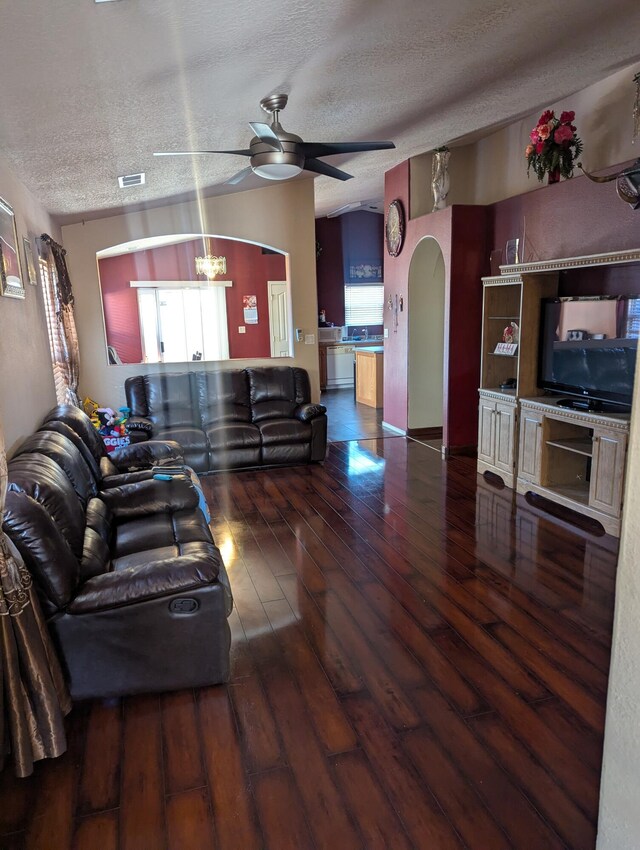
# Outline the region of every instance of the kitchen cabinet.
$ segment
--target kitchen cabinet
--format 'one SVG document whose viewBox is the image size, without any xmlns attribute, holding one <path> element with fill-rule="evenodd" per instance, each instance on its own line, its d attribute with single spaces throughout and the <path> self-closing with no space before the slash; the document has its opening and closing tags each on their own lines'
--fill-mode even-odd
<svg viewBox="0 0 640 850">
<path fill-rule="evenodd" d="M 520 449 L 517 480 L 517 492 L 524 494 L 532 492 L 600 522 L 607 533 L 619 537 L 630 414 L 605 413 L 575 410 L 557 405 L 558 399 L 546 397 L 520 400 Z"/>
<path fill-rule="evenodd" d="M 383 346 L 358 347 L 355 352 L 356 360 L 356 402 L 380 409 L 383 405 Z"/>
</svg>

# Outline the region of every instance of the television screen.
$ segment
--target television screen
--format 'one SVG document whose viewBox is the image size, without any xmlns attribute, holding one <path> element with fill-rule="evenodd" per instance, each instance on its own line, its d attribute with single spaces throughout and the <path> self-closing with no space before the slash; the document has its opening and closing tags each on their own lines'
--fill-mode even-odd
<svg viewBox="0 0 640 850">
<path fill-rule="evenodd" d="M 604 296 L 543 299 L 542 304 L 538 384 L 542 389 L 627 405 L 631 405 L 640 322 L 640 296 Z"/>
</svg>

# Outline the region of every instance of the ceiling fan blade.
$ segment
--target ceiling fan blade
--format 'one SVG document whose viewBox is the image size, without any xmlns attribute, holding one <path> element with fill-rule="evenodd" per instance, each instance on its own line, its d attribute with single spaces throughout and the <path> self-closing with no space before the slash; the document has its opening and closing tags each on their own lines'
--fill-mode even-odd
<svg viewBox="0 0 640 850">
<path fill-rule="evenodd" d="M 186 156 L 206 154 L 227 154 L 247 156 L 251 156 L 252 152 L 248 149 L 244 149 L 240 150 L 211 150 L 189 151 L 177 151 L 155 152 L 152 154 L 155 156 Z"/>
<path fill-rule="evenodd" d="M 264 143 L 281 152 L 283 151 L 282 143 L 272 128 L 268 124 L 260 122 L 249 122 L 249 126 L 258 138 Z"/>
<path fill-rule="evenodd" d="M 235 185 L 239 183 L 252 173 L 252 167 L 246 167 L 224 182 L 224 185 Z"/>
<path fill-rule="evenodd" d="M 304 170 L 335 178 L 344 181 L 351 179 L 353 176 L 317 159 L 311 158 L 305 159 Z"/>
<path fill-rule="evenodd" d="M 395 143 L 388 141 L 373 142 L 317 143 L 302 142 L 298 146 L 305 155 L 312 158 L 338 154 L 354 153 L 390 149 L 395 149 Z"/>
</svg>

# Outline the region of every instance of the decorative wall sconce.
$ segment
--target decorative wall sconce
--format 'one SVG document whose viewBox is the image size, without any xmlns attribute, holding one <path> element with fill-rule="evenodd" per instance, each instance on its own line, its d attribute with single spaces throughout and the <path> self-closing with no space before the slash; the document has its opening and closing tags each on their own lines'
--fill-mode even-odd
<svg viewBox="0 0 640 850">
<path fill-rule="evenodd" d="M 386 303 L 389 311 L 393 312 L 393 319 L 394 333 L 397 332 L 399 321 L 399 313 L 404 311 L 404 300 L 401 294 L 396 293 L 393 297 L 390 293 Z"/>
<path fill-rule="evenodd" d="M 221 256 L 207 255 L 203 257 L 195 257 L 196 274 L 204 274 L 208 280 L 213 280 L 217 275 L 226 273 L 226 257 Z"/>
</svg>

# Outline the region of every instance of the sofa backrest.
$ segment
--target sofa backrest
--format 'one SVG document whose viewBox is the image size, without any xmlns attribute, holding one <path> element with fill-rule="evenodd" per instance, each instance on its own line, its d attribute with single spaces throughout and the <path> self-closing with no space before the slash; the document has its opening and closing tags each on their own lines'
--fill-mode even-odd
<svg viewBox="0 0 640 850">
<path fill-rule="evenodd" d="M 297 406 L 310 400 L 308 375 L 305 370 L 291 367 L 277 367 L 251 367 L 246 370 L 249 378 L 250 394 L 253 422 L 276 418 L 288 418 L 292 416 L 294 411 Z"/>
<path fill-rule="evenodd" d="M 2 527 L 19 551 L 38 588 L 44 609 L 49 613 L 64 607 L 69 603 L 78 585 L 84 540 L 85 516 L 82 506 L 63 470 L 51 459 L 40 453 L 22 455 L 11 460 L 8 466 L 8 486 Z"/>
<path fill-rule="evenodd" d="M 270 366 L 205 372 L 170 373 L 132 376 L 125 380 L 126 399 L 132 415 L 151 419 L 156 430 L 183 427 L 195 427 L 206 428 L 217 423 L 230 422 L 256 422 L 267 419 L 291 417 L 296 406 L 310 402 L 310 387 L 308 373 L 303 368 L 283 366 Z"/>
<path fill-rule="evenodd" d="M 72 405 L 59 405 L 50 411 L 43 420 L 43 425 L 53 421 L 59 421 L 71 427 L 82 440 L 98 463 L 102 457 L 107 456 L 103 441 L 86 413 L 79 408 Z"/>
<path fill-rule="evenodd" d="M 42 454 L 51 459 L 64 471 L 82 504 L 85 508 L 90 498 L 96 497 L 98 491 L 97 483 L 92 471 L 77 447 L 69 438 L 53 431 L 43 430 L 33 434 L 22 443 L 14 457 L 37 453 Z"/>
<path fill-rule="evenodd" d="M 249 386 L 246 370 L 237 369 L 198 373 L 194 375 L 196 381 L 198 397 L 198 406 L 201 418 L 201 425 L 205 428 L 218 423 L 233 422 L 251 422 L 251 412 Z"/>
<path fill-rule="evenodd" d="M 98 462 L 89 448 L 78 433 L 66 423 L 53 419 L 46 421 L 39 427 L 39 433 L 56 433 L 61 435 L 68 439 L 78 450 L 91 472 L 91 473 L 97 485 L 102 478 Z"/>
<path fill-rule="evenodd" d="M 156 429 L 163 429 L 183 427 L 200 427 L 200 417 L 196 409 L 195 374 L 188 373 L 174 373 L 152 374 L 141 376 L 146 407 L 144 411 L 137 408 L 142 399 L 139 384 L 127 381 L 125 385 L 128 406 L 132 407 L 132 415 L 149 417 Z M 133 391 L 133 397 L 130 404 L 128 385 Z"/>
</svg>

